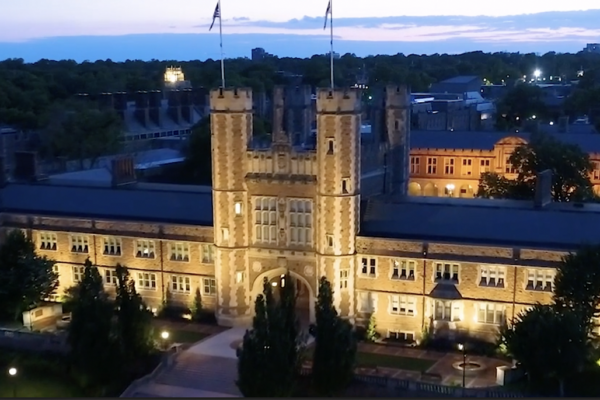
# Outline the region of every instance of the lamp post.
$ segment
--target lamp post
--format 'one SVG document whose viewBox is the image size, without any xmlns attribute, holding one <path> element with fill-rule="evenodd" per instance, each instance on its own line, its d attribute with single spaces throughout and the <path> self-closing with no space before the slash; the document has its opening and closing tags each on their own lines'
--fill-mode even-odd
<svg viewBox="0 0 600 400">
<path fill-rule="evenodd" d="M 13 367 L 10 367 L 8 371 L 9 376 L 13 378 L 12 380 L 13 386 L 13 397 L 16 398 L 17 390 L 16 385 L 16 381 L 17 369 Z"/>
<path fill-rule="evenodd" d="M 463 357 L 462 372 L 462 386 L 463 398 L 465 394 L 466 382 L 466 349 L 465 345 L 461 343 L 461 344 L 458 345 L 458 349 L 462 352 Z"/>
<path fill-rule="evenodd" d="M 169 337 L 170 336 L 168 331 L 162 331 L 161 333 L 161 337 L 163 341 L 163 347 L 165 351 L 167 348 L 167 341 Z"/>
</svg>

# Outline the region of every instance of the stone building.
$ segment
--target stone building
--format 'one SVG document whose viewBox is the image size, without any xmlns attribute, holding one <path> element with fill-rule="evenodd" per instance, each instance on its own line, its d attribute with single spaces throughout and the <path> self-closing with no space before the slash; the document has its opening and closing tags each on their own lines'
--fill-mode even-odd
<svg viewBox="0 0 600 400">
<path fill-rule="evenodd" d="M 509 133 L 505 132 L 483 132 L 461 131 L 450 132 L 420 131 L 412 131 L 409 167 L 410 173 L 409 194 L 413 196 L 431 196 L 472 198 L 476 195 L 480 177 L 482 172 L 495 172 L 510 179 L 516 179 L 516 171 L 508 160 L 515 148 L 528 142 L 530 135 L 524 132 Z M 549 131 L 549 134 L 566 143 L 578 145 L 581 149 L 589 154 L 594 167 L 590 177 L 596 193 L 600 193 L 600 136 L 588 133 L 562 133 Z"/>
<path fill-rule="evenodd" d="M 524 308 L 550 299 L 555 265 L 565 253 L 585 241 L 599 241 L 600 210 L 594 205 L 577 208 L 569 204 L 549 204 L 548 176 L 544 176 L 535 203 L 410 197 L 402 196 L 402 172 L 392 171 L 387 195 L 361 199 L 360 104 L 356 90 L 317 90 L 317 149 L 294 147 L 284 129 L 276 128 L 270 149 L 248 147 L 252 134 L 252 95 L 249 89 L 218 89 L 210 92 L 213 162 L 213 188 L 137 183 L 130 159 L 114 160 L 110 180 L 85 183 L 39 177 L 32 157 L 24 157 L 20 182 L 5 183 L 0 192 L 3 230 L 22 229 L 35 241 L 39 253 L 57 260 L 61 291 L 75 284 L 82 276 L 82 265 L 87 256 L 99 267 L 108 289 L 114 287 L 116 263 L 128 266 L 138 289 L 150 307 L 157 309 L 168 294 L 173 302 L 191 306 L 196 289 L 201 291 L 204 306 L 214 310 L 220 325 L 247 326 L 252 319 L 253 303 L 266 277 L 273 286 L 295 284 L 299 292 L 298 310 L 305 320 L 313 320 L 318 278 L 324 275 L 333 283 L 335 304 L 341 314 L 360 324 L 375 314 L 381 335 L 404 341 L 418 340 L 426 329 L 440 335 L 472 334 L 493 337 L 498 327 Z M 387 147 L 392 150 L 408 139 L 408 108 L 401 107 L 404 88 L 387 88 L 391 99 L 387 125 L 391 127 Z M 274 121 L 283 121 L 283 103 L 276 96 Z M 294 282 L 281 279 L 288 270 Z"/>
</svg>

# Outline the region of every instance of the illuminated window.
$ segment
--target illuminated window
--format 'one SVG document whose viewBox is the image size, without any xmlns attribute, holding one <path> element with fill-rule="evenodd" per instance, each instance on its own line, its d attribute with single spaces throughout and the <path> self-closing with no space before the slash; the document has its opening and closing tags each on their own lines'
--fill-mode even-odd
<svg viewBox="0 0 600 400">
<path fill-rule="evenodd" d="M 433 316 L 434 320 L 439 321 L 460 321 L 462 312 L 461 303 L 457 301 L 452 301 L 434 300 L 432 304 L 433 308 Z"/>
<path fill-rule="evenodd" d="M 289 204 L 290 244 L 295 245 L 310 246 L 312 243 L 312 237 L 313 233 L 312 226 L 312 201 L 305 199 L 290 199 Z"/>
<path fill-rule="evenodd" d="M 57 234 L 52 232 L 40 232 L 39 235 L 39 248 L 42 250 L 57 250 Z"/>
<path fill-rule="evenodd" d="M 242 213 L 242 206 L 241 202 L 236 202 L 234 205 L 234 207 L 235 215 L 240 216 Z"/>
<path fill-rule="evenodd" d="M 112 286 L 116 286 L 118 281 L 117 279 L 117 275 L 116 270 L 110 269 L 105 269 L 104 272 L 104 281 L 106 285 Z"/>
<path fill-rule="evenodd" d="M 416 262 L 411 260 L 392 260 L 392 272 L 391 279 L 414 280 L 415 278 L 415 270 Z"/>
<path fill-rule="evenodd" d="M 189 261 L 190 252 L 189 243 L 178 242 L 180 243 L 170 243 L 170 261 L 180 261 L 185 262 Z"/>
<path fill-rule="evenodd" d="M 157 286 L 156 279 L 156 274 L 152 273 L 148 273 L 138 272 L 137 277 L 137 287 L 140 289 L 152 290 L 156 290 Z"/>
<path fill-rule="evenodd" d="M 502 266 L 491 266 L 485 265 L 480 267 L 480 279 L 479 286 L 498 287 L 504 287 L 505 284 L 506 268 Z"/>
<path fill-rule="evenodd" d="M 111 237 L 103 237 L 103 254 L 105 255 L 120 256 L 121 254 L 122 245 L 121 238 Z"/>
<path fill-rule="evenodd" d="M 214 250 L 214 246 L 211 244 L 202 244 L 201 247 L 201 251 L 202 263 L 205 263 L 210 264 L 214 262 L 214 258 L 213 254 Z"/>
<path fill-rule="evenodd" d="M 213 278 L 203 278 L 203 294 L 205 295 L 212 296 L 216 295 L 216 280 Z"/>
<path fill-rule="evenodd" d="M 154 241 L 150 240 L 136 240 L 136 257 L 141 258 L 148 258 L 152 259 L 155 258 L 155 246 Z"/>
<path fill-rule="evenodd" d="M 427 160 L 427 174 L 436 174 L 437 172 L 437 158 L 433 157 L 428 157 Z"/>
<path fill-rule="evenodd" d="M 171 290 L 175 293 L 191 294 L 191 281 L 190 277 L 185 276 L 171 275 Z"/>
<path fill-rule="evenodd" d="M 488 303 L 479 303 L 477 306 L 477 322 L 480 323 L 499 325 L 505 323 L 505 306 L 500 304 Z"/>
<path fill-rule="evenodd" d="M 243 283 L 245 274 L 242 272 L 238 271 L 237 273 L 236 271 L 236 279 L 235 279 L 237 284 Z"/>
<path fill-rule="evenodd" d="M 80 235 L 74 234 L 75 235 L 70 235 L 70 238 L 71 252 L 76 253 L 89 253 L 89 241 L 88 236 L 84 235 Z"/>
<path fill-rule="evenodd" d="M 274 197 L 258 197 L 254 199 L 255 212 L 254 210 L 255 239 L 257 243 L 272 244 L 277 243 L 277 199 Z"/>
<path fill-rule="evenodd" d="M 414 316 L 416 307 L 416 300 L 413 296 L 393 295 L 390 297 L 389 312 L 395 315 Z"/>
</svg>

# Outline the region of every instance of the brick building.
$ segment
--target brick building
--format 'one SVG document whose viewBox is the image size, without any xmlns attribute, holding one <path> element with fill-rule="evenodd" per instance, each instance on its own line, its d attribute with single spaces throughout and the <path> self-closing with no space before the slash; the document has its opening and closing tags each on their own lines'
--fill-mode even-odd
<svg viewBox="0 0 600 400">
<path fill-rule="evenodd" d="M 406 186 L 407 165 L 387 170 L 385 195 L 361 200 L 360 105 L 357 91 L 320 89 L 317 93 L 317 149 L 294 147 L 286 133 L 277 128 L 271 148 L 252 149 L 244 144 L 252 142 L 252 93 L 247 89 L 211 91 L 213 174 L 213 188 L 137 183 L 130 159 L 114 160 L 110 180 L 91 183 L 65 182 L 55 178 L 38 179 L 34 163 L 22 168 L 21 182 L 6 183 L 0 191 L 3 229 L 24 229 L 34 240 L 40 253 L 57 261 L 61 291 L 76 283 L 82 277 L 82 264 L 88 256 L 99 267 L 108 289 L 114 286 L 114 269 L 117 262 L 126 265 L 150 308 L 158 308 L 169 292 L 172 301 L 190 306 L 197 288 L 201 290 L 204 306 L 214 310 L 220 324 L 230 326 L 249 325 L 254 301 L 265 277 L 275 286 L 286 284 L 281 277 L 289 270 L 300 293 L 299 313 L 313 321 L 318 278 L 325 275 L 335 287 L 334 302 L 340 313 L 359 323 L 374 313 L 382 335 L 409 341 L 418 340 L 425 329 L 450 336 L 462 333 L 492 337 L 500 325 L 531 304 L 550 300 L 555 265 L 566 251 L 576 249 L 581 241 L 599 241 L 600 210 L 593 205 L 577 208 L 567 204 L 549 204 L 549 191 L 539 190 L 535 203 L 395 196 Z M 400 160 L 409 140 L 408 91 L 390 86 L 386 92 L 386 155 Z M 275 98 L 275 121 L 283 121 L 281 99 Z M 24 157 L 21 163 L 32 162 L 33 157 Z"/>
</svg>

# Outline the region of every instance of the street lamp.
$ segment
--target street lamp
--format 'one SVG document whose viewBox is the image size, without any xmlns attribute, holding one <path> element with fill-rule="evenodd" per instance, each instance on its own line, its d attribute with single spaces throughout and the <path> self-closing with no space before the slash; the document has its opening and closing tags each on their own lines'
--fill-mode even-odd
<svg viewBox="0 0 600 400">
<path fill-rule="evenodd" d="M 462 353 L 463 357 L 462 372 L 462 378 L 463 398 L 465 394 L 466 380 L 466 366 L 467 368 L 466 361 L 466 348 L 464 344 L 460 343 L 459 345 L 458 343 L 458 348 Z"/>
<path fill-rule="evenodd" d="M 12 384 L 13 382 L 13 397 L 16 398 L 17 390 L 16 385 L 16 381 L 17 369 L 13 367 L 10 367 L 8 371 L 9 376 L 13 377 L 14 378 Z"/>
<path fill-rule="evenodd" d="M 167 347 L 167 340 L 168 340 L 170 335 L 168 331 L 162 331 L 160 335 L 163 341 L 163 347 L 166 351 Z"/>
</svg>

